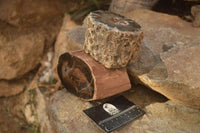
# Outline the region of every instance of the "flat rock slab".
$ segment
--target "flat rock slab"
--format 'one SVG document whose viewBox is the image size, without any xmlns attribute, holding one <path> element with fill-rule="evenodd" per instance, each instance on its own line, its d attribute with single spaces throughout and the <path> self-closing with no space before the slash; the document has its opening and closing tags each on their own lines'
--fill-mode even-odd
<svg viewBox="0 0 200 133">
<path fill-rule="evenodd" d="M 114 69 L 108 69 L 103 66 L 103 65 L 96 61 L 88 54 L 87 54 L 82 50 L 80 51 L 74 51 L 66 53 L 60 56 L 58 66 L 58 74 L 63 85 L 72 92 L 78 96 L 84 99 L 89 100 L 94 100 L 106 98 L 117 94 L 125 91 L 131 88 L 130 80 L 126 71 L 126 68 Z"/>
<path fill-rule="evenodd" d="M 143 84 L 164 95 L 170 99 L 177 102 L 193 108 L 200 108 L 200 85 L 199 78 L 200 74 L 199 67 L 200 59 L 198 58 L 200 55 L 199 50 L 200 52 L 200 45 L 190 46 L 179 46 L 173 48 L 168 52 L 161 53 L 160 55 L 154 55 L 152 51 L 147 47 L 144 44 L 141 49 L 138 60 L 134 63 L 128 66 L 128 71 L 130 75 L 133 82 Z"/>
<path fill-rule="evenodd" d="M 147 89 L 142 87 L 138 87 L 135 91 L 130 91 L 124 94 L 129 100 L 139 105 L 146 105 L 141 107 L 147 112 L 144 116 L 120 129 L 113 133 L 122 133 L 126 132 L 130 133 L 134 132 L 149 133 L 156 133 L 154 132 L 163 133 L 169 133 L 167 132 L 174 133 L 181 132 L 194 133 L 198 133 L 200 129 L 200 125 L 199 120 L 200 111 L 198 110 L 188 108 L 178 104 L 171 101 L 165 102 L 160 99 L 164 98 L 160 95 L 152 91 L 151 92 Z M 95 133 L 103 133 L 94 122 L 85 115 L 82 111 L 89 108 L 93 106 L 91 103 L 82 101 L 81 99 L 75 96 L 70 93 L 65 89 L 57 92 L 51 98 L 48 110 L 50 119 L 54 132 L 71 133 L 75 133 L 73 132 L 80 133 L 84 132 Z M 162 102 L 164 103 L 158 103 Z"/>
<path fill-rule="evenodd" d="M 168 15 L 154 12 L 146 10 L 137 10 L 128 14 L 129 15 L 135 18 L 135 20 L 139 21 L 144 29 L 144 39 L 137 61 L 134 63 L 129 63 L 128 70 L 133 82 L 143 84 L 160 93 L 164 95 L 168 98 L 172 100 L 187 106 L 200 109 L 200 86 L 199 81 L 200 73 L 199 69 L 200 63 L 200 59 L 198 58 L 200 55 L 200 44 L 199 46 L 200 38 L 200 29 L 192 27 L 192 24 L 184 21 L 175 16 Z M 148 21 L 148 23 L 145 22 Z"/>
<path fill-rule="evenodd" d="M 139 24 L 132 20 L 116 14 L 107 11 L 103 11 L 99 10 L 98 11 L 92 12 L 88 15 L 84 21 L 84 25 L 88 28 L 87 29 L 85 36 L 85 40 L 84 47 L 85 52 L 90 54 L 93 58 L 101 63 L 107 68 L 117 68 L 126 67 L 129 61 L 137 58 L 141 42 L 143 38 L 143 33 Z"/>
</svg>

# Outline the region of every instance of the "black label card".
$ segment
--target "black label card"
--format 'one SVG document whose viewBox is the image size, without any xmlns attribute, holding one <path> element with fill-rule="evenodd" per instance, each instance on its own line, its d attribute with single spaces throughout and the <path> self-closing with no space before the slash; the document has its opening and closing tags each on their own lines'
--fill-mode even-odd
<svg viewBox="0 0 200 133">
<path fill-rule="evenodd" d="M 120 96 L 112 100 L 99 105 L 88 109 L 83 111 L 86 115 L 90 117 L 96 124 L 106 132 L 108 133 L 113 131 L 135 120 L 144 114 L 144 113 L 146 113 L 133 103 L 129 101 L 129 100 L 122 96 Z"/>
</svg>

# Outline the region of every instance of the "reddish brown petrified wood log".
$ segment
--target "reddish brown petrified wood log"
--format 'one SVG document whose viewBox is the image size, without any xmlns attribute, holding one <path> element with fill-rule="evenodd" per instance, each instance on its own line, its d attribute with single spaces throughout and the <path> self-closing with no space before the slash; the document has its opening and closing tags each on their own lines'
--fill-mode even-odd
<svg viewBox="0 0 200 133">
<path fill-rule="evenodd" d="M 96 61 L 88 54 L 87 54 L 83 51 L 74 51 L 72 52 L 63 54 L 60 57 L 57 69 L 58 69 L 58 74 L 60 78 L 62 83 L 69 91 L 82 98 L 87 100 L 91 100 L 102 99 L 122 92 L 127 90 L 131 88 L 131 86 L 128 75 L 127 76 L 126 68 L 114 69 L 108 69 L 103 66 L 103 65 Z"/>
</svg>

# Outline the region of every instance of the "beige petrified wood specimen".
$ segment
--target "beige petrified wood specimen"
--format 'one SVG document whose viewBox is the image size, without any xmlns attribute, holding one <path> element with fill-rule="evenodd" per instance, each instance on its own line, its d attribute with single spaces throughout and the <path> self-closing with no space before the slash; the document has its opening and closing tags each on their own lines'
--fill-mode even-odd
<svg viewBox="0 0 200 133">
<path fill-rule="evenodd" d="M 87 28 L 85 39 L 84 48 L 85 52 L 90 54 L 93 58 L 103 64 L 105 67 L 110 68 L 118 68 L 125 67 L 128 63 L 131 58 L 133 60 L 137 58 L 141 42 L 143 38 L 143 33 L 140 26 L 134 21 L 126 18 L 122 16 L 112 13 L 108 11 L 103 11 L 99 10 L 97 11 L 91 12 L 84 21 L 84 24 Z"/>
<path fill-rule="evenodd" d="M 126 68 L 114 69 L 109 69 L 105 68 L 102 64 L 96 61 L 88 54 L 87 54 L 83 51 L 72 51 L 74 52 L 66 53 L 60 56 L 58 66 L 57 68 L 59 77 L 60 77 L 62 84 L 70 91 L 76 95 L 82 98 L 87 100 L 91 100 L 102 99 L 122 92 L 127 90 L 131 88 L 131 87 L 128 75 L 127 76 Z"/>
</svg>

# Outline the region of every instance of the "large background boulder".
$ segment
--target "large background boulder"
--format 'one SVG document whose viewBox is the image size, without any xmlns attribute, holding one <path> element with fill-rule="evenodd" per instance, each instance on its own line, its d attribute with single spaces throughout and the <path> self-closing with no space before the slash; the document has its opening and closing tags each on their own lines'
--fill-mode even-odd
<svg viewBox="0 0 200 133">
<path fill-rule="evenodd" d="M 31 70 L 35 68 L 39 63 L 43 54 L 45 43 L 45 38 L 39 33 L 40 34 L 35 34 L 29 33 L 31 34 L 23 35 L 19 36 L 19 37 L 12 40 L 10 40 L 2 41 L 0 45 L 1 46 L 0 51 L 1 55 L 0 56 L 0 63 L 1 61 L 0 68 L 1 68 L 0 73 L 0 79 L 6 79 L 8 80 L 20 77 Z"/>
<path fill-rule="evenodd" d="M 55 41 L 57 35 L 59 31 L 62 20 L 61 18 L 57 19 L 58 20 L 53 20 L 46 25 L 45 23 L 40 23 L 40 25 L 36 26 L 32 25 L 28 27 L 19 27 L 13 26 L 7 23 L 0 21 L 0 63 L 0 69 L 1 67 L 0 74 L 0 80 L 4 80 L 0 83 L 1 96 L 7 96 L 14 95 L 23 91 L 25 87 L 25 83 L 24 86 L 22 83 L 19 87 L 20 82 L 18 84 L 18 81 L 22 79 L 24 80 L 30 80 L 32 76 L 26 76 L 26 79 L 25 78 L 24 76 L 37 69 L 42 59 L 46 52 L 53 49 L 53 45 Z M 8 90 L 12 90 L 12 89 L 16 91 L 11 92 Z M 18 87 L 14 87 L 14 84 L 18 86 Z M 12 83 L 13 84 L 8 84 L 8 83 Z M 6 82 L 6 86 L 5 88 L 5 84 Z"/>
<path fill-rule="evenodd" d="M 144 9 L 152 9 L 159 0 L 112 0 L 109 10 L 111 11 L 122 15 L 134 10 L 143 8 Z"/>
<path fill-rule="evenodd" d="M 191 23 L 186 22 L 177 17 L 159 13 L 154 12 L 147 10 L 136 10 L 132 12 L 127 14 L 127 16 L 136 21 L 143 27 L 144 35 L 144 40 L 137 61 L 128 65 L 128 70 L 133 82 L 143 84 L 164 95 L 170 99 L 190 107 L 196 108 L 200 108 L 200 87 L 198 78 L 199 76 L 199 69 L 197 68 L 200 64 L 199 55 L 200 29 L 194 28 L 192 27 Z"/>
<path fill-rule="evenodd" d="M 125 14 L 127 17 L 134 20 L 141 25 L 142 29 L 144 32 L 144 41 L 153 52 L 154 54 L 158 54 L 162 52 L 166 51 L 174 46 L 174 45 L 179 44 L 192 45 L 199 44 L 200 40 L 200 29 L 192 27 L 192 24 L 183 20 L 177 16 L 170 15 L 162 13 L 155 12 L 150 10 L 143 9 L 139 9 Z"/>
<path fill-rule="evenodd" d="M 0 20 L 2 20 L 10 24 L 17 26 L 31 26 L 29 25 L 44 23 L 44 22 L 48 24 L 48 22 L 52 20 L 52 19 L 56 19 L 62 16 L 63 16 L 65 11 L 70 11 L 75 9 L 79 7 L 81 4 L 80 0 L 77 1 L 77 0 L 68 1 L 64 0 L 55 0 L 57 1 L 51 0 L 5 0 L 1 0 L 0 3 Z"/>
</svg>

